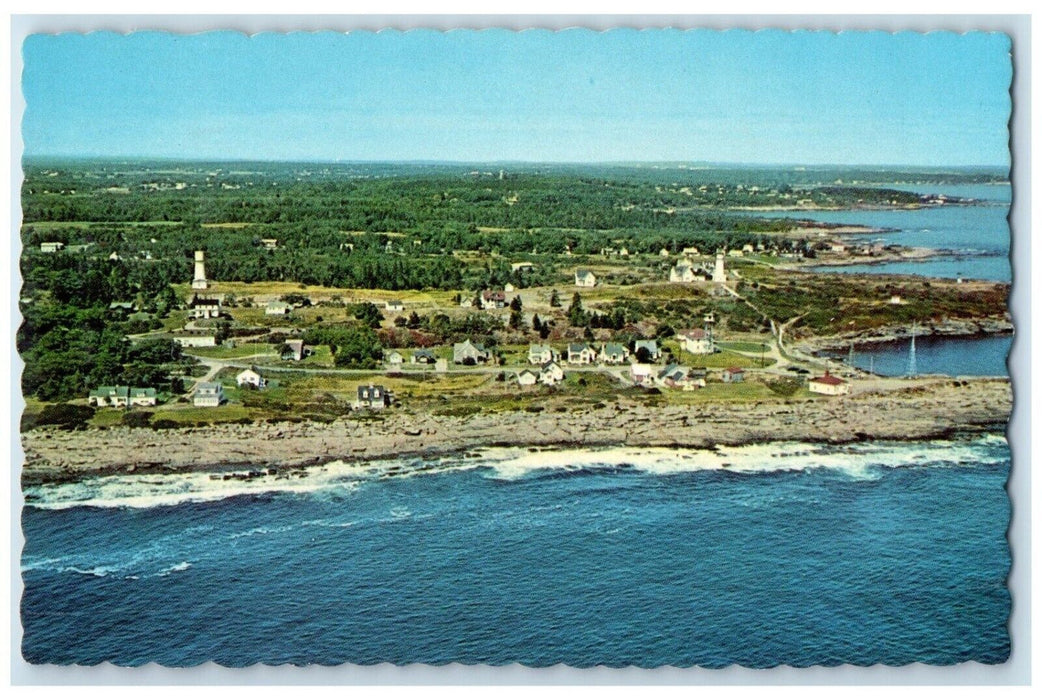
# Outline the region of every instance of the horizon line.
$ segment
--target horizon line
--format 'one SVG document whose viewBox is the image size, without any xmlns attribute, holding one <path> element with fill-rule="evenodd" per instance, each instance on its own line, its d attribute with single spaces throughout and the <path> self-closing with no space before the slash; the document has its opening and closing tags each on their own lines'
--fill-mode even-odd
<svg viewBox="0 0 1042 700">
<path fill-rule="evenodd" d="M 1010 164 L 960 164 L 872 163 L 850 163 L 746 161 L 658 160 L 596 160 L 584 161 L 562 160 L 526 160 L 512 159 L 504 160 L 430 159 L 329 159 L 300 157 L 296 158 L 253 158 L 237 156 L 212 156 L 121 155 L 63 154 L 22 154 L 22 162 L 33 160 L 74 160 L 127 161 L 156 161 L 190 163 L 239 163 L 349 165 L 431 165 L 454 166 L 490 165 L 541 166 L 666 166 L 731 167 L 738 168 L 761 167 L 784 168 L 827 168 L 914 169 L 933 170 L 949 168 L 962 169 L 1012 169 Z"/>
</svg>

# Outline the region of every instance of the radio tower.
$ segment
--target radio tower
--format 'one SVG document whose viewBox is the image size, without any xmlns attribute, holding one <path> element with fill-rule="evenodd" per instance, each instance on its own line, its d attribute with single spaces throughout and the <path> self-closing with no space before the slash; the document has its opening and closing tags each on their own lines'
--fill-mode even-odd
<svg viewBox="0 0 1042 700">
<path fill-rule="evenodd" d="M 916 327 L 913 323 L 912 330 L 912 334 L 909 351 L 907 370 L 906 374 L 910 377 L 915 377 L 917 373 L 916 346 Z"/>
</svg>

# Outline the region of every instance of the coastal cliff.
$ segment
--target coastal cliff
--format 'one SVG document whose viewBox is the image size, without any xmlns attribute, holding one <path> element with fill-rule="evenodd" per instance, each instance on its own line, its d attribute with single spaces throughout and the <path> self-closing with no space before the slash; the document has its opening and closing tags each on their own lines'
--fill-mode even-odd
<svg viewBox="0 0 1042 700">
<path fill-rule="evenodd" d="M 213 426 L 175 430 L 122 427 L 74 431 L 34 430 L 21 435 L 25 458 L 21 476 L 23 485 L 67 480 L 112 473 L 189 471 L 253 465 L 287 469 L 336 459 L 365 460 L 411 455 L 436 455 L 492 446 L 649 446 L 695 448 L 790 440 L 839 443 L 875 439 L 918 439 L 942 437 L 956 432 L 1002 429 L 1012 409 L 1012 389 L 1008 380 L 976 378 L 957 379 L 932 377 L 914 380 L 881 381 L 843 397 L 788 400 L 781 398 L 748 403 L 660 404 L 651 395 L 645 400 L 626 398 L 601 407 L 581 407 L 565 413 L 503 412 L 456 417 L 396 408 L 366 419 L 344 418 L 328 423 L 311 422 Z"/>
</svg>

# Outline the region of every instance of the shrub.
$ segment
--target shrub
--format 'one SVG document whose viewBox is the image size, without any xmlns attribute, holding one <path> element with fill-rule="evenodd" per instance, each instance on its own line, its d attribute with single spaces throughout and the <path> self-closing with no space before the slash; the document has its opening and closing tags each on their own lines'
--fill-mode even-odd
<svg viewBox="0 0 1042 700">
<path fill-rule="evenodd" d="M 137 428 L 149 427 L 154 412 L 148 411 L 130 411 L 123 414 L 121 421 L 123 425 L 130 427 L 139 427 Z"/>
<path fill-rule="evenodd" d="M 33 427 L 50 425 L 63 429 L 71 430 L 85 425 L 93 416 L 95 412 L 93 408 L 86 406 L 63 403 L 46 405 L 36 418 Z"/>
</svg>

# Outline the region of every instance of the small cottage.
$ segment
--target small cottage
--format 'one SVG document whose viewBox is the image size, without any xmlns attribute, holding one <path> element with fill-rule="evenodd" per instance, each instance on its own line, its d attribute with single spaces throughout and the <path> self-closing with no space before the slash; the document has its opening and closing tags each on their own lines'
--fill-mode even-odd
<svg viewBox="0 0 1042 700">
<path fill-rule="evenodd" d="M 236 382 L 239 387 L 249 386 L 258 389 L 266 387 L 266 380 L 257 372 L 252 367 L 244 370 L 236 376 Z"/>
<path fill-rule="evenodd" d="M 535 365 L 541 365 L 559 359 L 560 353 L 551 346 L 542 344 L 531 344 L 528 356 L 528 363 Z"/>
<path fill-rule="evenodd" d="M 623 364 L 627 359 L 629 354 L 627 348 L 623 345 L 619 343 L 605 343 L 602 347 L 598 357 L 599 361 L 605 364 Z"/>
<path fill-rule="evenodd" d="M 658 360 L 661 354 L 660 350 L 657 344 L 656 340 L 637 340 L 634 344 L 634 355 L 643 361 L 645 355 L 647 360 L 652 361 Z"/>
<path fill-rule="evenodd" d="M 567 351 L 567 361 L 572 364 L 591 364 L 595 362 L 597 357 L 597 351 L 587 343 L 569 343 Z"/>
<path fill-rule="evenodd" d="M 385 310 L 393 312 L 401 312 L 405 310 L 405 306 L 403 301 L 396 299 L 385 301 Z"/>
<path fill-rule="evenodd" d="M 834 396 L 848 394 L 850 390 L 850 386 L 848 382 L 832 375 L 827 370 L 823 376 L 812 378 L 808 380 L 808 390 L 813 393 Z"/>
<path fill-rule="evenodd" d="M 713 352 L 713 344 L 709 336 L 704 329 L 696 328 L 682 331 L 676 334 L 676 338 L 682 348 L 688 352 L 694 354 L 709 354 Z"/>
<path fill-rule="evenodd" d="M 302 339 L 291 339 L 284 342 L 285 347 L 281 355 L 282 360 L 300 361 L 310 354 Z"/>
<path fill-rule="evenodd" d="M 721 378 L 724 383 L 738 383 L 744 381 L 744 369 L 737 367 L 729 367 L 721 372 Z"/>
<path fill-rule="evenodd" d="M 575 271 L 575 286 L 580 287 L 595 287 L 596 285 L 597 279 L 594 273 L 589 270 L 580 269 Z"/>
<path fill-rule="evenodd" d="M 386 388 L 380 385 L 370 385 L 366 386 L 359 386 L 357 389 L 357 398 L 353 408 L 358 409 L 381 410 L 392 405 L 393 401 L 393 396 Z"/>
<path fill-rule="evenodd" d="M 293 306 L 287 303 L 279 301 L 271 301 L 265 307 L 265 315 L 270 316 L 285 316 L 292 312 Z"/>
<path fill-rule="evenodd" d="M 461 343 L 457 343 L 453 345 L 453 362 L 456 364 L 474 364 L 487 362 L 489 358 L 489 353 L 482 345 L 473 343 L 469 339 Z"/>
<path fill-rule="evenodd" d="M 411 362 L 414 364 L 435 364 L 437 358 L 432 350 L 426 349 L 420 349 L 412 352 Z"/>
<path fill-rule="evenodd" d="M 529 369 L 525 369 L 517 374 L 517 381 L 520 386 L 532 386 L 536 384 L 539 379 L 539 375 Z"/>
<path fill-rule="evenodd" d="M 399 366 L 403 364 L 404 360 L 403 356 L 398 350 L 394 350 L 387 354 L 386 359 L 387 364 L 395 366 Z"/>
<path fill-rule="evenodd" d="M 554 361 L 543 364 L 540 370 L 539 379 L 540 383 L 550 386 L 553 386 L 564 380 L 564 372 L 560 365 Z"/>
<path fill-rule="evenodd" d="M 196 387 L 193 397 L 193 405 L 197 407 L 217 407 L 224 401 L 223 388 L 221 384 L 208 382 L 201 382 Z"/>
</svg>

